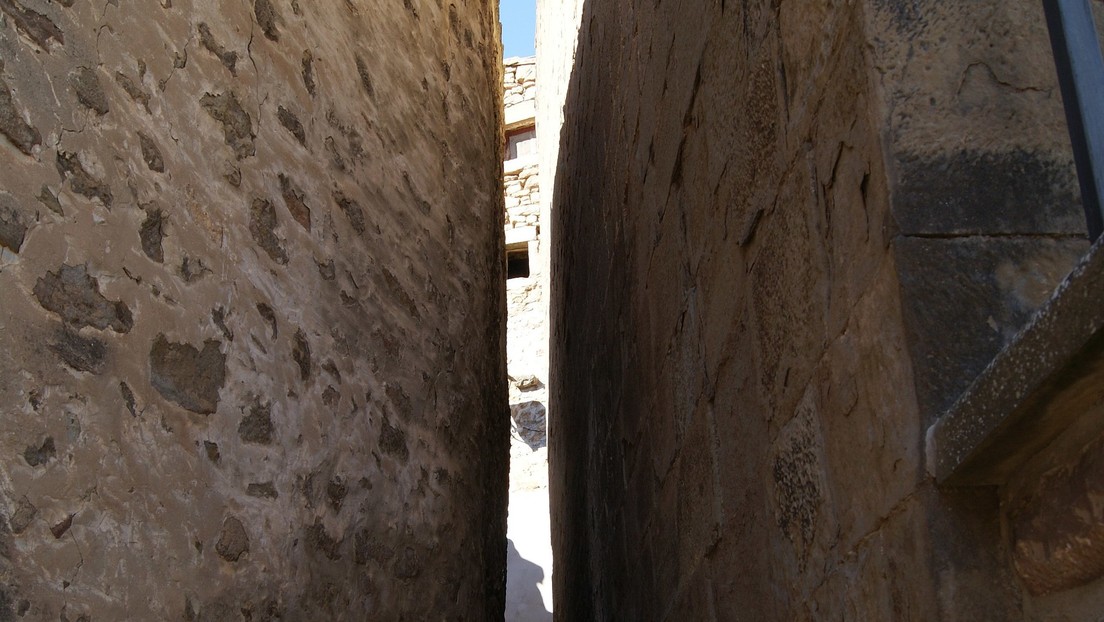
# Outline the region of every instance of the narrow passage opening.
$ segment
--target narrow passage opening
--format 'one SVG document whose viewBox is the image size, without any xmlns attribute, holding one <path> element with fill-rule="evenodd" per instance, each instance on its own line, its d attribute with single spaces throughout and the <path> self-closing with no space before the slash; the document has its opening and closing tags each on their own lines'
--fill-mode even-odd
<svg viewBox="0 0 1104 622">
<path fill-rule="evenodd" d="M 552 620 L 552 561 L 547 469 L 548 365 L 548 249 L 542 231 L 548 231 L 548 223 L 541 223 L 541 179 L 536 124 L 535 0 L 501 0 L 500 7 L 503 41 L 504 171 L 507 322 L 507 362 L 511 432 L 506 604 L 505 617 L 506 622 L 547 622 Z"/>
</svg>

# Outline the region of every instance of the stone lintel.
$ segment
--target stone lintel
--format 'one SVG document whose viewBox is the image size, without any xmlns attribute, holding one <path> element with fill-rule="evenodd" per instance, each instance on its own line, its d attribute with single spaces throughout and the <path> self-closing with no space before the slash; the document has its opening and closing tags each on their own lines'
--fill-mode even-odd
<svg viewBox="0 0 1104 622">
<path fill-rule="evenodd" d="M 1091 408 L 1099 400 L 1104 399 L 1104 297 L 1104 252 L 1097 242 L 1057 289 L 1053 296 L 977 378 L 941 419 L 929 428 L 927 436 L 928 468 L 940 483 L 959 485 L 1005 484 L 1020 465 L 1043 450 L 1066 431 L 1084 437 L 1082 446 L 1091 442 L 1104 430 L 1104 410 Z M 1068 437 L 1061 445 L 1070 446 Z"/>
<path fill-rule="evenodd" d="M 538 228 L 535 226 L 527 226 L 525 227 L 516 227 L 505 232 L 505 242 L 506 246 L 533 241 L 537 240 Z"/>
</svg>

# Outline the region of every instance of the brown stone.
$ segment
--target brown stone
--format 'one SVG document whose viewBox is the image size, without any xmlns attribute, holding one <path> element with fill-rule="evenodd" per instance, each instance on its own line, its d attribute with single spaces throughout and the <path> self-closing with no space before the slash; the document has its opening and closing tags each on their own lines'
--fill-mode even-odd
<svg viewBox="0 0 1104 622">
<path fill-rule="evenodd" d="M 201 351 L 188 344 L 170 343 L 164 335 L 158 335 L 151 348 L 149 358 L 151 385 L 165 398 L 188 410 L 201 414 L 215 413 L 220 397 L 220 391 L 225 383 L 227 371 L 225 355 L 220 351 L 221 343 L 214 340 L 206 340 Z"/>
<path fill-rule="evenodd" d="M 241 521 L 232 515 L 224 520 L 216 545 L 216 551 L 221 558 L 228 562 L 237 562 L 243 554 L 248 553 L 250 549 L 249 537 Z"/>
<path fill-rule="evenodd" d="M 85 265 L 73 266 L 63 264 L 56 272 L 48 272 L 38 279 L 34 287 L 34 294 L 43 308 L 56 314 L 69 325 L 75 328 L 90 327 L 100 330 L 110 329 L 118 333 L 126 333 L 132 328 L 134 321 L 128 305 L 120 301 L 111 302 L 101 294 L 98 281 L 88 273 Z"/>
</svg>

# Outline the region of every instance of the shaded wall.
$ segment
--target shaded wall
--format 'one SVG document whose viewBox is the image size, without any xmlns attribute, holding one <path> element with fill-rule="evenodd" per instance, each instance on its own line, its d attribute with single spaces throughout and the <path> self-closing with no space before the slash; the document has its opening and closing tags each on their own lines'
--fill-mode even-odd
<svg viewBox="0 0 1104 622">
<path fill-rule="evenodd" d="M 1009 561 L 995 489 L 938 490 L 924 467 L 924 432 L 1041 303 L 1087 245 L 1040 5 L 1034 2 L 837 1 L 703 2 L 583 3 L 577 49 L 564 46 L 573 29 L 537 50 L 541 63 L 571 65 L 552 210 L 553 230 L 550 459 L 557 619 L 644 620 L 1023 619 L 1022 588 Z M 542 20 L 553 10 L 570 15 L 573 2 L 541 3 Z"/>
<path fill-rule="evenodd" d="M 496 3 L 286 1 L 97 3 L 1 1 L 0 42 L 0 292 L 0 619 L 491 619 L 501 616 L 504 589 L 507 442 L 503 320 L 500 50 Z"/>
</svg>

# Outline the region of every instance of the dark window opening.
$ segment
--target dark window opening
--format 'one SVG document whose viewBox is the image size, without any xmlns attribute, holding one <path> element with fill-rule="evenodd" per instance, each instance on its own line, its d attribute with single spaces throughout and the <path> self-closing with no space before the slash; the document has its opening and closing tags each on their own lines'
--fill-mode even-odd
<svg viewBox="0 0 1104 622">
<path fill-rule="evenodd" d="M 507 279 L 520 278 L 526 278 L 530 276 L 530 265 L 527 244 L 525 247 L 507 250 Z"/>
</svg>

